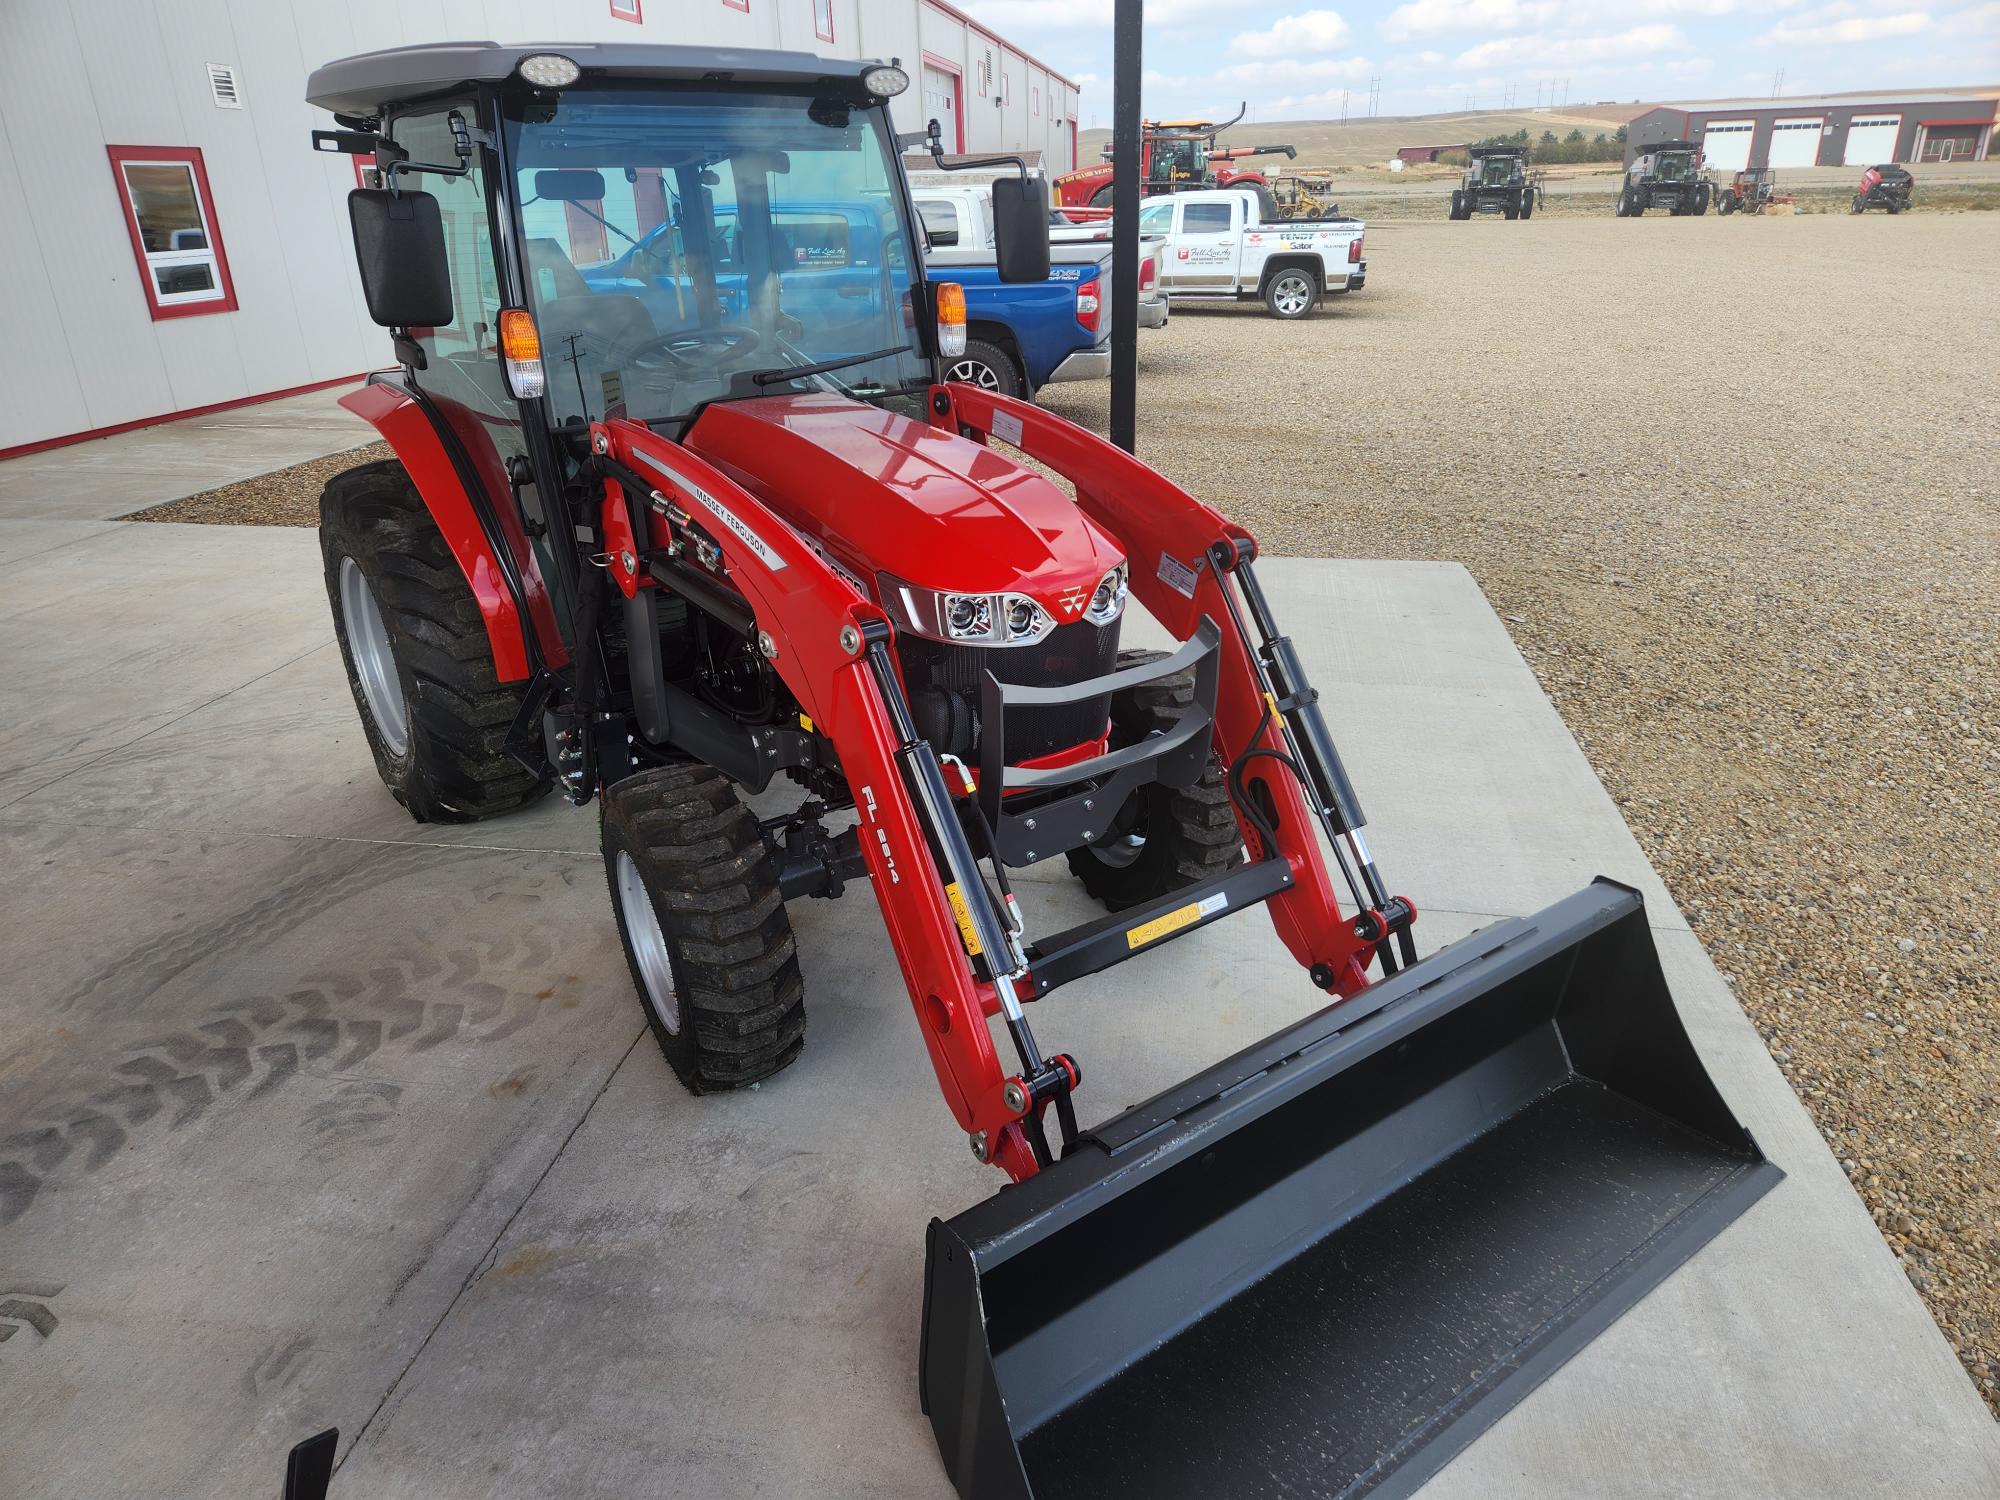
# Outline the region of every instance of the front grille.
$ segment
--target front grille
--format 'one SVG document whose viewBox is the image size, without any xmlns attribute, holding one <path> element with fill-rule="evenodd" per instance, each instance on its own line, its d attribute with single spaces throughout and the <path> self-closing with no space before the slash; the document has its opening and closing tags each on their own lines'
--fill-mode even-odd
<svg viewBox="0 0 2000 1500">
<path fill-rule="evenodd" d="M 959 694 L 976 712 L 982 673 L 989 670 L 1005 685 L 1057 686 L 1103 676 L 1114 670 L 1118 648 L 1119 622 L 1101 626 L 1084 621 L 1058 627 L 1034 646 L 994 647 L 946 644 L 903 632 L 896 643 L 909 693 L 914 697 L 927 689 Z M 1006 761 L 1012 765 L 1099 739 L 1106 733 L 1109 715 L 1108 694 L 1061 707 L 1012 709 L 1006 716 Z"/>
</svg>

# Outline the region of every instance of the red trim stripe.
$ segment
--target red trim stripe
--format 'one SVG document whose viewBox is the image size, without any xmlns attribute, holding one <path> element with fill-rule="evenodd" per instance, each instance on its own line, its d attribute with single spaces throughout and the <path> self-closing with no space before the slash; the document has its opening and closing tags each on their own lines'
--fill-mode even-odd
<svg viewBox="0 0 2000 1500">
<path fill-rule="evenodd" d="M 14 458 L 193 417 L 259 404 L 292 396 L 358 382 L 365 377 L 366 371 L 261 394 L 232 399 L 193 408 L 183 409 L 0 449 L 0 460 Z"/>
</svg>

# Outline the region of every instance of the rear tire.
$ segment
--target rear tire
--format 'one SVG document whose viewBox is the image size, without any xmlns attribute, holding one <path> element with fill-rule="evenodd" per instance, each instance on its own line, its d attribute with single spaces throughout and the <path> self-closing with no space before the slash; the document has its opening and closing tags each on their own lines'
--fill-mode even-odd
<svg viewBox="0 0 2000 1500">
<path fill-rule="evenodd" d="M 641 772 L 614 785 L 602 798 L 601 845 L 618 928 L 646 1019 L 664 1056 L 686 1087 L 698 1094 L 742 1087 L 775 1074 L 799 1056 L 804 1036 L 803 980 L 774 865 L 754 816 L 739 801 L 732 783 L 711 767 L 692 763 Z"/>
<path fill-rule="evenodd" d="M 505 739 L 521 707 L 523 687 L 498 682 L 484 620 L 462 570 L 400 462 L 386 459 L 337 474 L 322 490 L 319 533 L 334 627 L 359 716 L 381 780 L 419 822 L 471 822 L 516 810 L 538 799 L 550 781 L 532 774 L 504 750 Z"/>
<path fill-rule="evenodd" d="M 1067 861 L 1087 893 L 1115 912 L 1218 877 L 1242 863 L 1242 838 L 1220 768 L 1211 761 L 1200 780 L 1184 790 L 1155 782 L 1133 793 L 1101 843 L 1069 851 Z M 1167 730 L 1193 701 L 1194 675 L 1187 671 L 1113 696 L 1110 739 L 1114 748 L 1134 743 L 1159 730 Z M 1120 651 L 1117 662 L 1119 669 L 1163 659 L 1158 651 Z"/>
<path fill-rule="evenodd" d="M 1027 390 L 1026 378 L 1014 357 L 1004 348 L 984 340 L 968 339 L 964 355 L 945 361 L 947 380 L 970 384 L 1015 398 L 1025 398 Z"/>
<path fill-rule="evenodd" d="M 1269 313 L 1278 319 L 1293 320 L 1305 318 L 1311 313 L 1318 299 L 1318 290 L 1315 280 L 1308 272 L 1295 268 L 1286 268 L 1275 273 L 1266 285 L 1264 299 Z"/>
<path fill-rule="evenodd" d="M 1851 212 L 1858 215 L 1863 213 L 1865 209 L 1865 201 L 1858 193 L 1852 200 Z"/>
<path fill-rule="evenodd" d="M 1464 193 L 1460 190 L 1453 190 L 1448 211 L 1448 220 L 1457 221 L 1466 217 L 1464 211 Z"/>
<path fill-rule="evenodd" d="M 1519 210 L 1519 219 L 1526 220 L 1531 218 L 1535 205 L 1535 197 L 1532 189 L 1522 189 Z"/>
<path fill-rule="evenodd" d="M 1738 200 L 1733 192 L 1725 192 L 1719 198 L 1717 207 L 1719 215 L 1727 216 L 1734 212 L 1738 206 Z"/>
</svg>

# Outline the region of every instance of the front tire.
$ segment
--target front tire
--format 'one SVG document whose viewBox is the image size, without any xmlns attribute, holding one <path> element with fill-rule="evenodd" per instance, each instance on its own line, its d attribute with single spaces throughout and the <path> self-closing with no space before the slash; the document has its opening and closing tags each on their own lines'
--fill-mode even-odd
<svg viewBox="0 0 2000 1500">
<path fill-rule="evenodd" d="M 1018 363 L 1009 352 L 997 345 L 982 340 L 968 339 L 964 353 L 957 358 L 946 361 L 946 380 L 975 385 L 986 390 L 1017 398 L 1025 398 L 1027 383 Z"/>
<path fill-rule="evenodd" d="M 601 843 L 609 888 L 631 974 L 655 1041 L 681 1081 L 696 1094 L 742 1087 L 773 1075 L 799 1056 L 804 1034 L 803 981 L 774 863 L 754 816 L 741 804 L 731 783 L 712 767 L 690 763 L 651 770 L 620 780 L 602 798 Z"/>
<path fill-rule="evenodd" d="M 1453 190 L 1451 195 L 1448 219 L 1456 222 L 1466 217 L 1464 210 L 1464 200 L 1465 196 L 1462 190 Z"/>
<path fill-rule="evenodd" d="M 1519 219 L 1526 220 L 1531 218 L 1535 207 L 1535 197 L 1532 189 L 1522 189 L 1519 208 Z"/>
<path fill-rule="evenodd" d="M 523 689 L 498 681 L 484 620 L 462 570 L 400 462 L 386 459 L 337 474 L 322 490 L 319 531 L 329 602 L 354 701 L 379 775 L 396 799 L 420 822 L 471 822 L 516 810 L 538 799 L 549 787 L 508 754 L 504 744 L 521 706 Z"/>
<path fill-rule="evenodd" d="M 1116 912 L 1218 877 L 1242 863 L 1242 838 L 1220 768 L 1211 761 L 1200 780 L 1184 790 L 1155 782 L 1134 792 L 1100 843 L 1069 851 L 1067 861 L 1088 894 Z M 1115 749 L 1169 728 L 1193 702 L 1194 677 L 1187 671 L 1113 696 L 1110 739 Z M 1119 669 L 1163 659 L 1157 651 L 1119 652 Z"/>
<path fill-rule="evenodd" d="M 1283 320 L 1302 319 L 1311 313 L 1318 299 L 1318 289 L 1314 278 L 1302 269 L 1290 268 L 1274 273 L 1266 287 L 1264 299 L 1270 315 Z"/>
</svg>

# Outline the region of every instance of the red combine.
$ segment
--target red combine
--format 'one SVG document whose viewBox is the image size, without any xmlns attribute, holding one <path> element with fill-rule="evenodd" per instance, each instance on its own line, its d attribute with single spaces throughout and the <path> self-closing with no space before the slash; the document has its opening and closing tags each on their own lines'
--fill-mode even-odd
<svg viewBox="0 0 2000 1500">
<path fill-rule="evenodd" d="M 1258 156 L 1280 154 L 1291 160 L 1297 156 L 1294 146 L 1219 147 L 1215 138 L 1243 118 L 1244 108 L 1234 119 L 1219 123 L 1206 121 L 1144 122 L 1142 126 L 1140 181 L 1142 198 L 1191 189 L 1242 187 L 1256 191 L 1264 220 L 1281 218 L 1280 205 L 1267 177 L 1258 171 L 1237 171 L 1228 164 Z M 1055 179 L 1059 209 L 1093 209 L 1108 212 L 1111 206 L 1113 164 L 1107 144 L 1104 163 L 1063 174 Z"/>
<path fill-rule="evenodd" d="M 1419 960 L 1413 907 L 1379 873 L 1324 702 L 1264 594 L 1250 533 L 1094 433 L 1019 400 L 941 378 L 965 340 L 963 290 L 928 279 L 888 104 L 909 82 L 899 67 L 796 54 L 603 44 L 527 48 L 468 42 L 376 52 L 319 68 L 308 97 L 336 119 L 315 145 L 370 158 L 382 185 L 349 195 L 362 287 L 398 361 L 345 400 L 396 452 L 328 484 L 320 534 L 333 619 L 368 745 L 387 788 L 420 820 L 503 816 L 549 791 L 599 807 L 604 874 L 638 1004 L 674 1074 L 698 1094 L 767 1080 L 801 1057 L 808 994 L 785 903 L 870 883 L 951 1122 L 1011 1186 L 929 1232 L 918 1389 L 950 1478 L 964 1497 L 1130 1496 L 1408 1491 L 1769 1187 L 1778 1176 L 1717 1094 L 1673 1010 L 1638 893 L 1603 880 L 1530 917 L 1502 921 Z M 1133 1109 L 1082 1122 L 1089 1067 L 1037 1034 L 1035 1001 L 1261 905 L 1300 972 L 1300 1019 Z M 1046 190 L 1023 173 L 994 184 L 996 260 L 1007 281 L 1049 275 Z M 1038 931 L 1008 872 L 1060 858 L 1107 911 L 1065 931 Z M 296 1458 L 293 1494 L 323 1494 L 333 1448 L 325 1438 Z M 1138 605 L 1172 638 L 1167 652 L 1125 650 L 1120 630 Z M 829 1117 L 814 1142 L 841 1144 L 850 1122 Z"/>
</svg>

